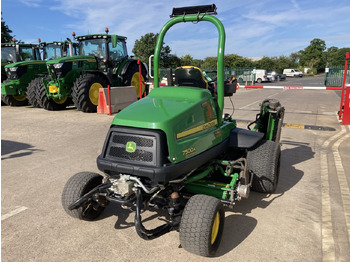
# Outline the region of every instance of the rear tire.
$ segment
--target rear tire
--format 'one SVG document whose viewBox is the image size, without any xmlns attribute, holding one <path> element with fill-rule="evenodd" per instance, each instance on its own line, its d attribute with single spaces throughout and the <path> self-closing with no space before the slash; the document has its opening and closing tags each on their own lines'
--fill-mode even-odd
<svg viewBox="0 0 350 262">
<path fill-rule="evenodd" d="M 37 99 L 38 95 L 37 95 L 39 88 L 40 83 L 42 82 L 41 78 L 36 78 L 30 82 L 27 88 L 27 97 L 29 104 L 36 108 L 40 108 L 41 107 L 39 102 Z"/>
<path fill-rule="evenodd" d="M 7 105 L 16 107 L 19 106 L 26 106 L 28 105 L 28 101 L 26 97 L 27 96 L 22 96 L 6 95 L 2 95 L 2 101 Z"/>
<path fill-rule="evenodd" d="M 107 87 L 107 83 L 105 79 L 99 75 L 91 74 L 86 74 L 79 77 L 74 84 L 73 89 L 73 93 L 72 93 L 74 105 L 76 106 L 78 110 L 89 113 L 98 111 L 97 110 L 99 94 L 99 89 Z"/>
<path fill-rule="evenodd" d="M 90 198 L 88 202 L 80 208 L 72 210 L 68 209 L 69 205 L 71 204 L 82 196 L 90 191 L 97 186 L 102 183 L 102 176 L 98 174 L 89 172 L 80 172 L 71 177 L 67 182 L 63 190 L 62 195 L 62 205 L 67 214 L 72 217 L 77 218 L 81 220 L 85 220 L 89 221 L 93 220 L 99 216 L 102 212 L 105 209 Z"/>
<path fill-rule="evenodd" d="M 137 98 L 140 98 L 139 76 L 139 66 L 137 63 L 133 63 L 131 64 L 130 64 L 123 78 L 123 86 L 135 86 L 136 90 Z M 142 96 L 145 91 L 145 81 L 147 73 L 144 67 L 141 64 L 141 75 L 142 89 L 141 87 L 142 94 Z"/>
<path fill-rule="evenodd" d="M 180 242 L 182 247 L 189 252 L 198 255 L 207 257 L 215 254 L 221 240 L 224 224 L 224 219 L 225 219 L 223 206 L 219 199 L 210 196 L 198 194 L 190 198 L 186 205 L 181 219 L 180 230 Z"/>
<path fill-rule="evenodd" d="M 267 140 L 262 140 L 256 145 L 248 151 L 247 156 L 247 164 L 248 170 L 253 177 L 252 186 L 252 190 L 257 192 L 264 193 L 273 193 L 276 189 L 278 183 L 280 168 L 280 162 L 281 152 L 279 143 Z"/>
</svg>

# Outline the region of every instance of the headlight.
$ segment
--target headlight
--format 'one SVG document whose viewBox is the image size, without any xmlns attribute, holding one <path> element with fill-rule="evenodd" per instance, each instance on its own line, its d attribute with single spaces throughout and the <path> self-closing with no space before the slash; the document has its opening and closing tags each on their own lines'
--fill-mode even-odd
<svg viewBox="0 0 350 262">
<path fill-rule="evenodd" d="M 18 67 L 10 67 L 9 70 L 13 72 L 17 71 Z"/>
<path fill-rule="evenodd" d="M 60 69 L 63 65 L 63 63 L 57 63 L 53 65 L 55 69 Z"/>
</svg>

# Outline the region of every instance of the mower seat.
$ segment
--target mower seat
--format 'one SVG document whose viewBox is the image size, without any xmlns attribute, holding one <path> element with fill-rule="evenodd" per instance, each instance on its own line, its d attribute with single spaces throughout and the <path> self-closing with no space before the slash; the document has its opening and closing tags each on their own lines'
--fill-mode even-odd
<svg viewBox="0 0 350 262">
<path fill-rule="evenodd" d="M 205 89 L 208 89 L 208 83 L 204 76 L 202 71 L 198 67 L 188 66 L 182 66 L 184 67 L 180 67 L 175 70 L 175 85 L 180 86 L 184 86 L 197 87 Z"/>
</svg>

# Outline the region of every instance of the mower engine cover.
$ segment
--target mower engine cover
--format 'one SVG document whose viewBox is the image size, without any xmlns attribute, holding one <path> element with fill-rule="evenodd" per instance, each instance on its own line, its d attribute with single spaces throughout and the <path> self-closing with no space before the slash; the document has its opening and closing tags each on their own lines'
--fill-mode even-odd
<svg viewBox="0 0 350 262">
<path fill-rule="evenodd" d="M 231 122 L 224 122 L 222 126 L 218 128 L 215 104 L 211 94 L 208 90 L 194 87 L 165 87 L 152 90 L 148 96 L 130 105 L 115 116 L 102 153 L 97 160 L 99 169 L 104 172 L 114 171 L 142 176 L 149 176 L 144 173 L 152 173 L 151 178 L 157 173 L 165 173 L 170 172 L 169 176 L 162 178 L 162 181 L 179 176 L 195 168 L 197 161 L 200 166 L 222 152 L 228 146 L 230 131 L 235 125 Z M 163 156 L 157 156 L 153 143 L 160 143 L 164 145 L 157 145 L 161 150 Z M 192 160 L 190 166 L 185 163 L 190 159 Z M 118 131 L 125 135 L 118 135 Z M 145 172 L 140 171 L 141 166 Z M 126 166 L 132 166 L 132 170 Z M 139 136 L 140 133 L 145 135 Z"/>
</svg>

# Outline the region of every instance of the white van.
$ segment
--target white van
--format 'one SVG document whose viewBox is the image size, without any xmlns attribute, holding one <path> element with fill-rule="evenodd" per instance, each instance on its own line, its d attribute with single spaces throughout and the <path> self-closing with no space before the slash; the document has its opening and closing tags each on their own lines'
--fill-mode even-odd
<svg viewBox="0 0 350 262">
<path fill-rule="evenodd" d="M 283 72 L 284 75 L 291 77 L 303 77 L 303 73 L 297 69 L 284 69 Z"/>
<path fill-rule="evenodd" d="M 252 81 L 260 83 L 263 82 L 270 81 L 270 80 L 267 76 L 267 71 L 262 69 L 255 69 L 252 71 L 244 71 L 243 74 L 239 75 L 237 78 L 240 83 L 248 81 Z M 255 79 L 254 77 L 255 75 Z"/>
<path fill-rule="evenodd" d="M 252 71 L 254 72 L 252 73 L 255 73 L 255 81 L 259 83 L 269 81 L 271 80 L 267 77 L 267 71 L 262 69 L 257 69 Z"/>
</svg>

